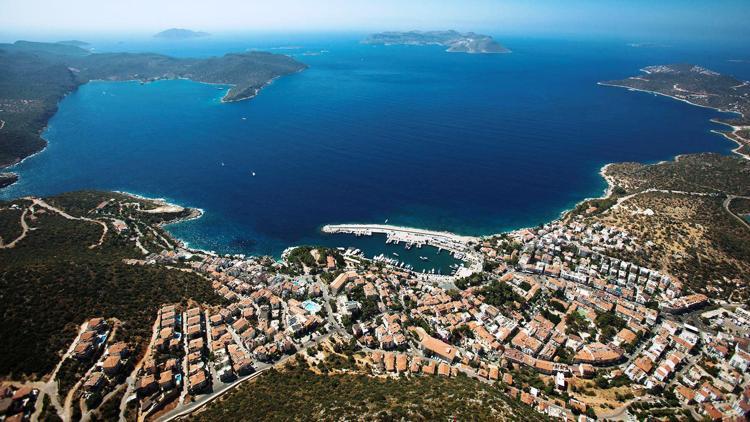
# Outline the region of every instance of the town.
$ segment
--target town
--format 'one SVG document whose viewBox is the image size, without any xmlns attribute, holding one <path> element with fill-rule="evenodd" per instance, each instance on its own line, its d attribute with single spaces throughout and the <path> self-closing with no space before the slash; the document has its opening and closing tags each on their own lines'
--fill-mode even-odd
<svg viewBox="0 0 750 422">
<path fill-rule="evenodd" d="M 750 378 L 745 374 L 750 364 L 750 312 L 741 306 L 688 291 L 683 280 L 615 257 L 623 250 L 638 250 L 640 242 L 624 231 L 574 218 L 485 238 L 454 238 L 449 246 L 444 239 L 421 234 L 420 242 L 464 252 L 470 270 L 454 276 L 431 277 L 342 248 L 298 247 L 288 251 L 280 262 L 268 257 L 224 256 L 177 247 L 125 261 L 135 266 L 163 266 L 202 275 L 225 302 L 220 306 L 197 303 L 165 303 L 153 317 L 152 335 L 144 354 L 133 353 L 143 345 L 112 341 L 120 322 L 105 315 L 86 321 L 58 366 L 58 372 L 77 376 L 58 376 L 63 413 L 91 419 L 93 409 L 114 405 L 126 419 L 167 421 L 189 415 L 239 385 L 295 357 L 321 362 L 330 347 L 348 350 L 357 367 L 374 377 L 467 376 L 502 389 L 512 398 L 552 418 L 579 420 L 673 417 L 697 420 L 745 416 L 750 409 Z M 8 421 L 38 418 L 42 405 L 37 398 L 43 386 L 15 385 L 3 391 L 0 410 Z"/>
</svg>

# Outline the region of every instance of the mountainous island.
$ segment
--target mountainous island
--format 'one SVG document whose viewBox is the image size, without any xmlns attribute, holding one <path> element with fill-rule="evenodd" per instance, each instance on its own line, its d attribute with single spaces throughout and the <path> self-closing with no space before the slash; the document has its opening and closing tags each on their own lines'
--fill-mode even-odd
<svg viewBox="0 0 750 422">
<path fill-rule="evenodd" d="M 253 98 L 266 85 L 277 78 L 304 70 L 307 66 L 286 55 L 258 52 L 237 53 L 203 59 L 177 58 L 151 53 L 108 53 L 94 54 L 82 48 L 70 44 L 18 41 L 12 44 L 0 44 L 0 134 L 0 169 L 14 164 L 26 157 L 43 149 L 46 143 L 40 136 L 50 117 L 56 112 L 58 102 L 67 94 L 91 80 L 105 80 L 116 81 L 139 80 L 145 82 L 163 79 L 185 78 L 200 82 L 231 85 L 222 101 L 237 101 Z M 7 175 L 0 177 L 0 185 L 12 182 L 15 177 Z"/>
<path fill-rule="evenodd" d="M 171 28 L 160 32 L 154 35 L 153 37 L 168 40 L 182 40 L 207 37 L 211 35 L 210 33 L 180 28 Z"/>
<path fill-rule="evenodd" d="M 509 53 L 510 50 L 493 40 L 491 36 L 473 33 L 474 32 L 460 33 L 454 30 L 446 31 L 420 31 L 398 32 L 384 32 L 372 34 L 361 42 L 365 44 L 382 45 L 437 45 L 447 47 L 447 52 L 478 54 L 483 53 Z"/>
<path fill-rule="evenodd" d="M 737 118 L 730 119 L 722 118 L 713 121 L 732 127 L 732 131 L 720 132 L 725 136 L 739 145 L 735 152 L 750 158 L 750 81 L 741 81 L 731 76 L 721 74 L 703 67 L 691 64 L 671 64 L 650 66 L 642 69 L 643 74 L 625 79 L 600 82 L 600 85 L 612 86 L 653 93 L 666 96 L 695 105 L 738 114 Z"/>
</svg>

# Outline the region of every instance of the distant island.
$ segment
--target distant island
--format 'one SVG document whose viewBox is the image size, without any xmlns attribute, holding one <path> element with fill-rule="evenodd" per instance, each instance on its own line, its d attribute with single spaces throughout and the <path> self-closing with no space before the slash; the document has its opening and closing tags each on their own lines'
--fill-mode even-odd
<svg viewBox="0 0 750 422">
<path fill-rule="evenodd" d="M 149 53 L 110 53 L 94 54 L 82 48 L 64 43 L 44 43 L 24 41 L 18 41 L 12 44 L 0 44 L 0 59 L 4 63 L 0 72 L 0 170 L 42 150 L 47 144 L 40 136 L 50 117 L 56 112 L 58 101 L 81 85 L 93 80 L 125 81 L 130 80 L 148 81 L 184 78 L 200 82 L 232 86 L 221 101 L 238 101 L 252 98 L 266 85 L 278 77 L 298 72 L 305 69 L 305 65 L 288 56 L 263 52 L 246 52 L 202 59 L 178 58 Z M 5 173 L 0 187 L 14 182 L 17 178 Z"/>
<path fill-rule="evenodd" d="M 59 41 L 57 42 L 58 44 L 67 45 L 78 47 L 84 47 L 90 45 L 89 43 L 84 41 L 78 40 L 65 40 L 63 41 Z"/>
<path fill-rule="evenodd" d="M 446 31 L 420 31 L 398 32 L 384 32 L 373 34 L 362 41 L 363 44 L 386 45 L 438 45 L 447 47 L 446 52 L 478 54 L 497 53 L 509 53 L 510 50 L 493 40 L 491 36 L 471 32 L 465 33 L 460 33 L 454 30 Z"/>
<path fill-rule="evenodd" d="M 663 95 L 695 105 L 738 114 L 739 118 L 729 119 L 713 119 L 714 122 L 730 126 L 733 131 L 719 132 L 739 145 L 735 152 L 746 157 L 750 157 L 750 81 L 741 81 L 735 78 L 692 64 L 653 65 L 640 70 L 645 74 L 621 80 L 599 82 L 600 85 L 620 87 Z"/>
<path fill-rule="evenodd" d="M 155 38 L 165 39 L 172 40 L 180 40 L 198 38 L 206 37 L 211 35 L 210 33 L 190 30 L 181 28 L 171 28 L 160 32 L 154 35 Z"/>
</svg>

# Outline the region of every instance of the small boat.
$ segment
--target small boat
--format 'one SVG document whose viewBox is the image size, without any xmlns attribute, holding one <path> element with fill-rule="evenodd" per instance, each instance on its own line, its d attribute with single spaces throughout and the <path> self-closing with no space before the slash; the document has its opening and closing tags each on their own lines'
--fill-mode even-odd
<svg viewBox="0 0 750 422">
<path fill-rule="evenodd" d="M 424 261 L 427 261 L 428 259 L 427 257 L 423 256 L 419 256 L 419 260 L 420 259 Z"/>
<path fill-rule="evenodd" d="M 252 175 L 253 177 L 257 175 L 256 174 L 255 172 L 252 172 Z"/>
<path fill-rule="evenodd" d="M 399 254 L 395 252 L 394 252 L 391 254 L 397 257 L 399 257 Z"/>
<path fill-rule="evenodd" d="M 385 219 L 384 225 L 385 224 L 389 223 L 388 222 L 388 219 Z"/>
<path fill-rule="evenodd" d="M 221 162 L 221 166 L 224 167 L 225 165 L 225 163 L 223 162 Z"/>
<path fill-rule="evenodd" d="M 247 118 L 245 117 L 240 118 L 243 120 L 247 120 Z"/>
</svg>

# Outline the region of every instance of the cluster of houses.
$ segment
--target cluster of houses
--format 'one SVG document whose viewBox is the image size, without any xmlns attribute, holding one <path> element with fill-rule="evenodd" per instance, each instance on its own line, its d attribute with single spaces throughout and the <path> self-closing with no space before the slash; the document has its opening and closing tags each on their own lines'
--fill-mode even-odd
<svg viewBox="0 0 750 422">
<path fill-rule="evenodd" d="M 683 295 L 683 283 L 676 278 L 630 262 L 608 256 L 607 252 L 622 250 L 628 245 L 634 245 L 635 241 L 624 232 L 600 225 L 587 226 L 577 222 L 564 223 L 554 222 L 535 230 L 526 229 L 511 233 L 507 238 L 495 238 L 483 242 L 481 249 L 489 261 L 495 261 L 500 264 L 494 271 L 504 273 L 510 265 L 521 272 L 539 274 L 591 286 L 619 297 L 641 304 L 652 302 L 672 301 Z M 690 305 L 691 309 L 702 305 L 699 301 Z"/>
<path fill-rule="evenodd" d="M 108 346 L 99 362 L 84 380 L 83 385 L 84 397 L 87 398 L 94 394 L 100 397 L 105 395 L 123 381 L 128 372 L 128 368 L 132 359 L 130 346 L 124 342 L 116 342 Z"/>
<path fill-rule="evenodd" d="M 716 334 L 705 332 L 686 324 L 682 328 L 683 332 L 688 331 L 696 337 L 696 344 L 682 362 L 679 377 L 675 377 L 670 387 L 674 389 L 675 394 L 684 406 L 694 406 L 701 415 L 713 420 L 719 420 L 726 416 L 744 416 L 750 412 L 750 388 L 746 375 L 750 365 L 750 341 L 746 335 L 736 336 L 719 330 Z M 681 351 L 685 350 L 684 343 L 673 337 L 670 347 Z M 738 320 L 745 319 L 737 313 L 733 314 L 738 324 L 747 324 Z"/>
<path fill-rule="evenodd" d="M 234 337 L 239 335 L 233 326 L 227 323 L 227 319 L 231 318 L 231 312 L 223 308 L 221 311 L 212 313 L 209 318 L 211 345 L 211 351 L 214 356 L 214 366 L 222 382 L 230 382 L 241 376 L 247 375 L 254 372 L 254 363 L 249 353 L 243 344 L 238 344 Z M 237 326 L 243 333 L 249 327 L 249 323 L 240 322 Z"/>
<path fill-rule="evenodd" d="M 362 346 L 376 350 L 373 361 L 392 373 L 411 372 L 412 362 L 405 351 L 414 343 L 422 349 L 422 354 L 450 364 L 479 368 L 480 376 L 493 380 L 500 376 L 499 369 L 508 365 L 529 367 L 541 374 L 551 376 L 558 388 L 564 388 L 567 377 L 593 378 L 597 373 L 612 377 L 621 372 L 646 392 L 671 387 L 678 377 L 681 382 L 690 374 L 684 371 L 701 353 L 702 334 L 692 326 L 661 318 L 660 313 L 675 315 L 699 309 L 709 302 L 703 294 L 683 295 L 684 288 L 679 280 L 654 270 L 603 255 L 602 250 L 636 247 L 626 233 L 602 227 L 591 229 L 573 223 L 562 243 L 550 226 L 538 233 L 516 233 L 516 250 L 500 256 L 497 245 L 483 244 L 483 252 L 493 251 L 503 262 L 495 268 L 497 280 L 508 285 L 523 300 L 501 309 L 486 302 L 481 285 L 453 293 L 393 268 L 352 270 L 341 274 L 330 284 L 330 290 L 345 298 L 361 288 L 367 298 L 377 299 L 381 314 L 351 325 L 351 332 Z M 561 407 L 544 398 L 544 393 L 519 390 L 519 397 L 551 416 L 586 413 L 586 404 L 571 398 L 572 405 Z M 597 321 L 601 315 L 609 315 L 619 321 L 613 337 L 607 339 Z M 745 384 L 739 373 L 724 370 L 719 375 L 732 381 L 723 391 L 731 391 Z M 568 325 L 570 315 L 586 320 L 586 329 Z M 741 350 L 726 359 L 741 366 L 745 353 Z M 697 403 L 715 395 L 707 384 L 703 395 L 699 390 Z M 731 405 L 736 409 L 722 414 L 738 415 L 737 408 L 745 403 L 741 397 Z M 431 335 L 410 325 L 415 321 L 426 323 Z M 588 238 L 588 246 L 571 248 L 569 244 Z M 345 314 L 351 302 L 346 299 L 336 307 Z M 698 383 L 687 388 L 695 390 L 704 386 Z M 456 331 L 472 333 L 468 335 L 456 335 Z"/>
<path fill-rule="evenodd" d="M 105 319 L 97 317 L 91 319 L 87 322 L 85 327 L 73 349 L 72 356 L 81 361 L 85 361 L 90 360 L 96 356 L 101 350 L 106 342 L 109 331 L 109 324 Z"/>
<path fill-rule="evenodd" d="M 0 389 L 0 420 L 7 422 L 19 422 L 29 420 L 35 409 L 35 405 L 39 394 L 39 390 L 28 386 L 23 386 L 17 387 L 12 385 L 4 386 Z"/>
<path fill-rule="evenodd" d="M 419 374 L 448 376 L 456 376 L 458 373 L 458 368 L 444 361 L 417 356 L 404 353 L 385 352 L 376 350 L 370 354 L 370 359 L 372 371 L 376 374 L 382 373 L 405 374 Z"/>
<path fill-rule="evenodd" d="M 185 327 L 185 348 L 187 368 L 187 384 L 188 392 L 192 395 L 196 395 L 206 390 L 211 383 L 210 377 L 209 360 L 209 351 L 208 347 L 206 317 L 205 312 L 198 306 L 194 306 L 187 309 L 183 315 Z"/>
<path fill-rule="evenodd" d="M 184 381 L 184 375 L 185 345 L 186 337 L 183 331 L 183 315 L 175 305 L 165 305 L 158 311 L 155 338 L 142 363 L 137 375 L 136 388 L 137 395 L 141 400 L 141 409 L 146 414 L 156 411 L 179 397 L 181 393 Z"/>
<path fill-rule="evenodd" d="M 510 394 L 551 417 L 585 420 L 592 414 L 585 397 L 568 390 L 571 377 L 586 379 L 597 377 L 630 379 L 632 390 L 642 395 L 674 390 L 677 397 L 703 415 L 744 415 L 748 404 L 746 370 L 750 363 L 747 344 L 736 335 L 717 335 L 704 328 L 700 329 L 677 319 L 708 304 L 708 298 L 701 294 L 686 295 L 683 283 L 675 277 L 609 255 L 622 251 L 636 251 L 641 248 L 627 232 L 599 225 L 554 222 L 536 229 L 519 230 L 504 236 L 483 240 L 479 247 L 487 265 L 489 277 L 456 289 L 448 283 L 438 283 L 389 265 L 372 265 L 366 260 L 346 260 L 347 268 L 342 273 L 334 260 L 328 258 L 325 270 L 337 276 L 331 278 L 286 275 L 282 264 L 259 258 L 201 256 L 188 262 L 192 269 L 211 278 L 215 291 L 230 303 L 205 314 L 186 315 L 186 354 L 210 349 L 218 378 L 225 382 L 253 372 L 260 364 L 276 362 L 284 353 L 292 353 L 310 339 L 331 329 L 330 317 L 337 319 L 369 354 L 374 373 L 439 374 L 449 376 L 464 371 L 488 382 L 503 382 Z M 565 404 L 530 386 L 513 383 L 512 371 L 525 368 L 549 379 L 559 391 L 567 391 L 569 399 Z M 750 322 L 750 313 L 735 311 L 738 329 L 743 330 L 742 319 Z M 180 254 L 159 255 L 160 263 L 181 260 Z M 489 284 L 502 286 L 501 293 L 488 289 Z M 198 367 L 209 362 L 194 355 Z M 192 364 L 186 365 L 188 375 L 194 373 Z M 328 317 L 324 309 L 335 309 Z"/>
</svg>

